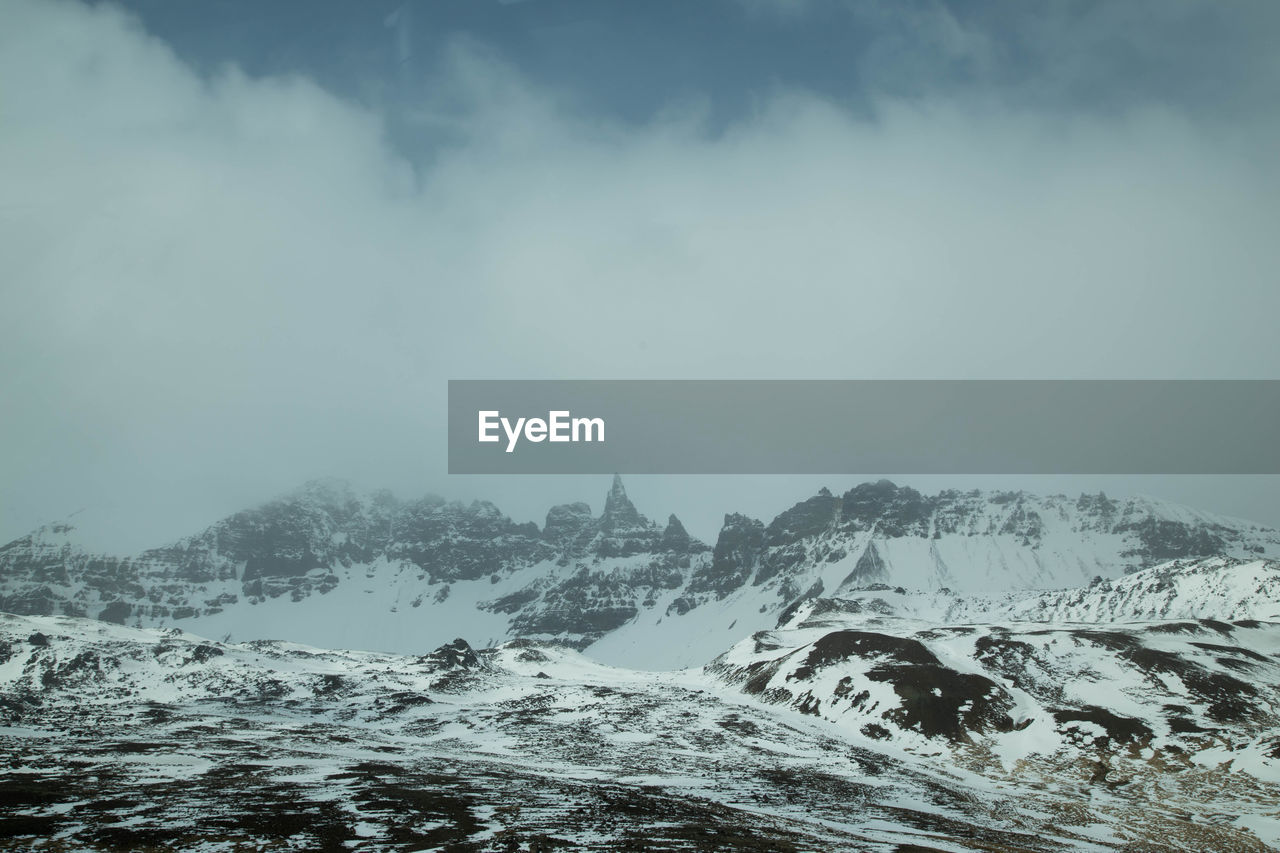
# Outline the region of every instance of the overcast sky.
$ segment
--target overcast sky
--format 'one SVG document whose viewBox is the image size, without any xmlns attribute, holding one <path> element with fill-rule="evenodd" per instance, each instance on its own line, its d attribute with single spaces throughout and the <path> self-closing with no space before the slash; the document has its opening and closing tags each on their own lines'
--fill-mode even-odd
<svg viewBox="0 0 1280 853">
<path fill-rule="evenodd" d="M 612 3 L 595 0 L 350 2 L 0 0 L 0 542 L 84 507 L 126 548 L 167 540 L 322 475 L 401 493 L 490 498 L 523 521 L 566 499 L 600 503 L 608 483 L 589 478 L 452 478 L 446 477 L 443 406 L 448 378 L 1277 378 L 1280 250 L 1280 6 L 1277 2 L 850 2 L 802 0 Z M 675 511 L 709 539 L 726 510 L 770 515 L 813 492 L 815 478 L 637 478 L 631 489 L 649 516 Z M 1280 526 L 1278 478 L 973 478 L 973 483 L 1053 491 L 1144 492 Z M 911 477 L 928 489 L 968 483 Z"/>
</svg>

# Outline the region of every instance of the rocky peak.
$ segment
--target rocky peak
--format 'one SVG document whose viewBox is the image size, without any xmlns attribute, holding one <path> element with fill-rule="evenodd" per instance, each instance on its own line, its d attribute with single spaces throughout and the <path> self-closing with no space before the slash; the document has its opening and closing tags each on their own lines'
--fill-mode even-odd
<svg viewBox="0 0 1280 853">
<path fill-rule="evenodd" d="M 424 657 L 423 661 L 431 664 L 441 669 L 474 669 L 482 666 L 482 660 L 469 644 L 463 638 L 458 638 L 453 641 L 442 645 L 432 652 Z"/>
<path fill-rule="evenodd" d="M 824 487 L 817 495 L 795 505 L 775 518 L 768 526 L 766 530 L 768 544 L 772 546 L 784 545 L 801 539 L 818 535 L 830 527 L 840 511 L 841 500 L 833 496 L 829 490 Z"/>
<path fill-rule="evenodd" d="M 649 526 L 648 522 L 638 511 L 627 496 L 620 475 L 615 474 L 610 491 L 606 499 L 603 515 L 600 520 L 601 531 L 611 532 Z"/>
<path fill-rule="evenodd" d="M 673 514 L 669 516 L 668 523 L 662 535 L 661 546 L 664 551 L 688 551 L 694 542 L 678 518 Z"/>
<path fill-rule="evenodd" d="M 914 489 L 907 487 L 899 487 L 891 481 L 883 479 L 873 483 L 863 483 L 846 492 L 842 500 L 842 511 L 844 519 L 856 530 L 863 530 L 878 523 L 882 531 L 892 536 L 915 534 L 932 511 L 931 502 Z"/>
<path fill-rule="evenodd" d="M 548 512 L 543 532 L 544 539 L 554 542 L 564 542 L 576 538 L 591 528 L 595 521 L 589 505 L 585 501 L 553 506 Z"/>
<path fill-rule="evenodd" d="M 1105 492 L 1099 491 L 1095 496 L 1082 492 L 1076 502 L 1077 509 L 1082 512 L 1110 516 L 1115 514 L 1117 503 L 1106 496 Z"/>
<path fill-rule="evenodd" d="M 724 523 L 714 548 L 712 562 L 694 575 L 687 590 L 692 593 L 712 593 L 719 599 L 742 585 L 752 574 L 764 546 L 765 527 L 762 522 L 741 514 L 733 513 L 725 516 Z"/>
</svg>

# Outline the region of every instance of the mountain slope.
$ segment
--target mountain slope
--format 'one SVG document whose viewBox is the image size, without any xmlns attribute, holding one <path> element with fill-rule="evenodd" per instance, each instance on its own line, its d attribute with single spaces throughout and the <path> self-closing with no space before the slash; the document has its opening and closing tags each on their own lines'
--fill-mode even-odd
<svg viewBox="0 0 1280 853">
<path fill-rule="evenodd" d="M 1048 591 L 1018 590 L 999 595 L 960 596 L 948 590 L 925 592 L 880 584 L 845 591 L 841 596 L 800 601 L 780 615 L 777 628 L 791 627 L 811 617 L 838 612 L 844 620 L 874 621 L 889 617 L 937 625 L 961 625 L 996 622 L 1120 624 L 1158 620 L 1280 621 L 1280 561 L 1214 557 L 1201 560 L 1173 561 L 1108 581 L 1098 579 L 1084 587 Z"/>
<path fill-rule="evenodd" d="M 1178 820 L 1216 823 L 1257 832 L 1268 846 L 1280 843 L 1280 654 L 1280 623 L 1254 620 L 1156 621 L 1123 625 L 1013 624 L 932 625 L 820 599 L 785 629 L 758 632 L 709 664 L 706 671 L 759 702 L 832 722 L 856 741 L 865 739 L 971 770 L 1020 790 L 1039 790 L 1049 811 L 1056 796 L 1078 797 L 1091 812 L 1113 796 L 1154 832 L 1143 849 L 1264 849 L 1244 842 L 1201 838 Z M 1167 815 L 1143 800 L 1177 806 Z"/>
</svg>

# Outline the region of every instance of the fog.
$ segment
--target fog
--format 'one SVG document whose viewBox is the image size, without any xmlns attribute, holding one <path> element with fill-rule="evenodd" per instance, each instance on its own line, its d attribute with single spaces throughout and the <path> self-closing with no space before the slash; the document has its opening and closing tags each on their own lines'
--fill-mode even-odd
<svg viewBox="0 0 1280 853">
<path fill-rule="evenodd" d="M 710 3 L 705 23 L 799 46 L 756 69 L 727 47 L 704 50 L 661 16 L 575 21 L 564 3 L 522 2 L 501 25 L 433 29 L 404 71 L 382 6 L 356 41 L 264 53 L 263 44 L 297 44 L 301 18 L 258 21 L 255 41 L 201 42 L 201 27 L 150 6 L 0 0 L 0 482 L 0 542 L 86 507 L 112 548 L 157 544 L 323 475 L 351 478 L 358 486 L 491 499 L 523 521 L 566 499 L 600 503 L 608 484 L 587 478 L 450 478 L 445 472 L 444 385 L 449 378 L 1276 378 L 1280 202 L 1275 5 L 1136 4 L 1123 13 L 1067 2 L 1033 18 L 1002 4 L 963 14 L 944 4 Z M 629 480 L 640 510 L 660 518 L 674 511 L 707 538 L 725 511 L 775 512 L 815 491 L 821 478 L 670 478 Z M 1144 492 L 1280 526 L 1276 478 L 973 478 L 973 484 L 1047 491 Z M 653 87 L 622 85 L 644 68 L 575 66 L 559 49 L 625 42 L 628 24 L 650 39 L 672 30 L 669 62 L 652 65 Z M 847 36 L 848 60 L 805 56 L 802 37 L 816 28 Z M 948 478 L 907 478 L 927 489 L 966 485 Z M 826 478 L 833 490 L 857 478 Z"/>
</svg>

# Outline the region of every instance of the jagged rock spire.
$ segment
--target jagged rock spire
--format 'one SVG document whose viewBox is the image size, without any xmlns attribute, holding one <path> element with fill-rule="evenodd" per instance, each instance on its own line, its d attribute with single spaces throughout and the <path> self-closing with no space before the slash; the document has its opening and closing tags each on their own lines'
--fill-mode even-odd
<svg viewBox="0 0 1280 853">
<path fill-rule="evenodd" d="M 616 499 L 627 500 L 625 489 L 620 474 L 614 473 L 609 499 Z"/>
<path fill-rule="evenodd" d="M 615 473 L 610 491 L 606 499 L 604 510 L 601 520 L 601 529 L 607 532 L 645 526 L 648 522 L 638 511 L 629 499 L 624 488 L 620 475 Z"/>
<path fill-rule="evenodd" d="M 687 550 L 691 542 L 691 538 L 683 525 L 675 515 L 671 514 L 661 540 L 662 547 L 666 550 Z"/>
</svg>

